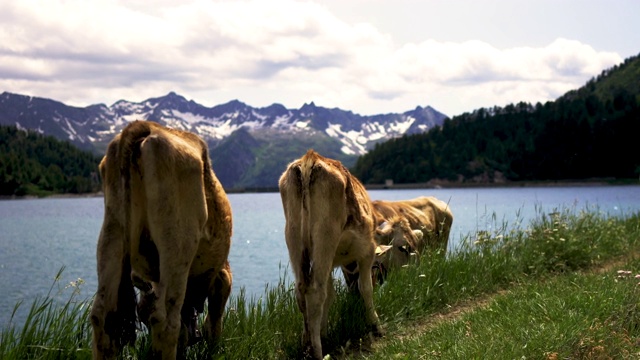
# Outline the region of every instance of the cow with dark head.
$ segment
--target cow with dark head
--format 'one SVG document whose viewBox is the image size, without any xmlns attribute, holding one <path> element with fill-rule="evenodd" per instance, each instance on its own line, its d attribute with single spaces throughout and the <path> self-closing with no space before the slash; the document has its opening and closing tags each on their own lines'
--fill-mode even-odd
<svg viewBox="0 0 640 360">
<path fill-rule="evenodd" d="M 382 284 L 388 271 L 392 268 L 396 268 L 408 264 L 412 258 L 419 259 L 419 255 L 427 251 L 436 251 L 443 255 L 447 252 L 449 234 L 453 220 L 453 215 L 448 204 L 433 197 L 419 197 L 411 200 L 395 201 L 376 200 L 372 202 L 377 221 L 376 240 L 378 244 L 374 266 L 375 281 Z"/>
<path fill-rule="evenodd" d="M 423 234 L 421 230 L 417 230 L 411 229 L 409 222 L 404 218 L 399 216 L 395 216 L 377 226 L 375 238 L 378 245 L 376 249 L 376 257 L 373 267 L 373 276 L 375 282 L 382 284 L 387 274 L 390 269 L 402 267 L 410 263 L 412 259 L 417 258 L 419 245 L 422 241 Z"/>
<path fill-rule="evenodd" d="M 448 204 L 434 197 L 423 197 L 425 196 L 408 200 L 394 201 L 376 200 L 372 202 L 379 225 L 389 221 L 394 218 L 401 218 L 405 219 L 412 230 L 418 230 L 422 232 L 422 237 L 416 244 L 416 251 L 422 253 L 425 249 L 440 251 L 444 254 L 447 250 L 449 235 L 453 220 L 453 214 Z"/>
</svg>

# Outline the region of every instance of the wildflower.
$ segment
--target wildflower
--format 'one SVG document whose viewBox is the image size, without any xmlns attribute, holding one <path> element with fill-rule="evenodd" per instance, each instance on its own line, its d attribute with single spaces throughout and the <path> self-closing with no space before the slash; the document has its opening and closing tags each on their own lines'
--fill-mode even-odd
<svg viewBox="0 0 640 360">
<path fill-rule="evenodd" d="M 69 282 L 69 284 L 64 288 L 68 288 L 72 287 L 73 288 L 77 288 L 81 286 L 85 282 L 82 278 L 78 278 L 77 281 L 73 281 Z"/>
<path fill-rule="evenodd" d="M 618 269 L 616 278 L 619 279 L 624 279 L 631 278 L 632 274 L 632 271 L 624 270 L 619 270 Z M 638 274 L 633 277 L 636 279 L 640 279 L 640 274 Z"/>
<path fill-rule="evenodd" d="M 623 270 L 619 270 L 617 271 L 618 277 L 624 278 L 622 277 L 625 277 L 629 276 L 633 273 L 631 271 Z"/>
</svg>

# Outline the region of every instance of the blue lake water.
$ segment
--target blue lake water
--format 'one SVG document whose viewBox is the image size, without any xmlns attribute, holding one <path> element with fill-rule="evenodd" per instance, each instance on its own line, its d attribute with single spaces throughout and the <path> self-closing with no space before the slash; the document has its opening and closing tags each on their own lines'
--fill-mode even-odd
<svg viewBox="0 0 640 360">
<path fill-rule="evenodd" d="M 53 295 L 60 293 L 60 299 L 67 300 L 71 289 L 63 289 L 80 278 L 85 282 L 80 287 L 80 299 L 91 298 L 97 287 L 95 248 L 103 217 L 103 198 L 51 198 L 44 199 L 0 201 L 0 326 L 6 327 L 17 302 L 24 301 L 16 316 L 19 325 L 34 297 L 47 295 L 60 268 L 66 268 L 53 288 Z M 453 250 L 465 237 L 472 236 L 479 230 L 493 231 L 503 225 L 526 227 L 531 219 L 541 212 L 549 212 L 559 209 L 588 209 L 614 216 L 629 214 L 640 210 L 640 186 L 580 186 L 576 187 L 478 188 L 468 189 L 382 190 L 370 191 L 371 199 L 399 200 L 430 194 L 448 203 L 455 215 L 449 245 Z M 255 194 L 230 194 L 234 224 L 230 262 L 233 273 L 233 296 L 243 288 L 250 297 L 263 295 L 266 284 L 276 284 L 288 268 L 288 254 L 284 239 L 284 218 L 279 193 L 259 193 Z"/>
</svg>

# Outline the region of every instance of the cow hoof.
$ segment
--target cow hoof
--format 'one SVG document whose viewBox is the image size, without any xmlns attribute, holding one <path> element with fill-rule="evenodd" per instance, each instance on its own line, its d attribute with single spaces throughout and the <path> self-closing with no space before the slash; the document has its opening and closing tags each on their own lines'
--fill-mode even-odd
<svg viewBox="0 0 640 360">
<path fill-rule="evenodd" d="M 382 326 L 378 324 L 376 324 L 372 326 L 371 334 L 372 333 L 374 337 L 383 337 L 385 334 L 385 332 Z"/>
<path fill-rule="evenodd" d="M 186 328 L 188 339 L 188 346 L 195 344 L 202 340 L 202 336 L 201 332 L 197 328 L 198 317 L 198 313 L 195 308 L 191 308 L 191 314 L 186 316 L 184 315 L 183 321 L 186 320 L 187 322 L 183 324 Z"/>
<path fill-rule="evenodd" d="M 307 346 L 303 352 L 302 359 L 308 360 L 306 359 L 313 360 L 322 360 L 323 358 L 321 354 L 318 356 L 314 350 L 311 346 Z"/>
<path fill-rule="evenodd" d="M 189 336 L 188 346 L 194 345 L 202 341 L 203 337 L 201 334 L 202 333 L 198 330 L 195 330 L 195 332 Z"/>
</svg>

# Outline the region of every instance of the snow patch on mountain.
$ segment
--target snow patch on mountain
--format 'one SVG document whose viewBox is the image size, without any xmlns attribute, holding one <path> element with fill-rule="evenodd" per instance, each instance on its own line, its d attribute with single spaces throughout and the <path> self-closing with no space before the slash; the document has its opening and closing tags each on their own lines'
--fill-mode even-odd
<svg viewBox="0 0 640 360">
<path fill-rule="evenodd" d="M 389 126 L 391 130 L 397 133 L 404 134 L 402 133 L 408 132 L 407 131 L 415 121 L 416 119 L 411 116 L 407 116 L 406 121 L 393 123 Z"/>
<path fill-rule="evenodd" d="M 341 153 L 352 155 L 363 155 L 376 143 L 409 133 L 424 132 L 442 124 L 446 116 L 429 107 L 420 107 L 402 114 L 391 114 L 363 116 L 336 108 L 330 109 L 318 106 L 313 103 L 305 104 L 299 109 L 287 109 L 278 103 L 264 108 L 254 108 L 236 100 L 209 108 L 198 104 L 172 92 L 162 97 L 148 99 L 139 103 L 121 100 L 110 106 L 101 104 L 80 108 L 73 108 L 52 100 L 5 93 L 0 94 L 0 124 L 18 124 L 25 128 L 38 128 L 45 134 L 66 134 L 67 139 L 77 144 L 94 143 L 106 144 L 129 123 L 136 120 L 152 120 L 171 127 L 195 132 L 205 139 L 217 142 L 226 138 L 242 127 L 266 140 L 282 141 L 283 135 L 306 134 L 323 134 L 339 141 Z"/>
<path fill-rule="evenodd" d="M 134 113 L 132 114 L 124 115 L 117 118 L 116 121 L 115 125 L 119 126 L 123 126 L 127 123 L 132 122 L 136 120 L 146 119 L 148 113 Z"/>
<path fill-rule="evenodd" d="M 328 135 L 334 138 L 338 138 L 342 143 L 341 151 L 346 154 L 353 155 L 358 155 L 365 154 L 366 152 L 365 144 L 367 143 L 367 139 L 362 134 L 362 132 L 352 130 L 350 131 L 342 131 L 342 124 L 333 124 L 329 123 L 327 128 L 325 131 Z"/>
<path fill-rule="evenodd" d="M 289 120 L 290 120 L 292 116 L 291 112 L 286 115 L 281 115 L 276 117 L 273 123 L 274 128 L 287 128 L 289 125 Z"/>
</svg>

